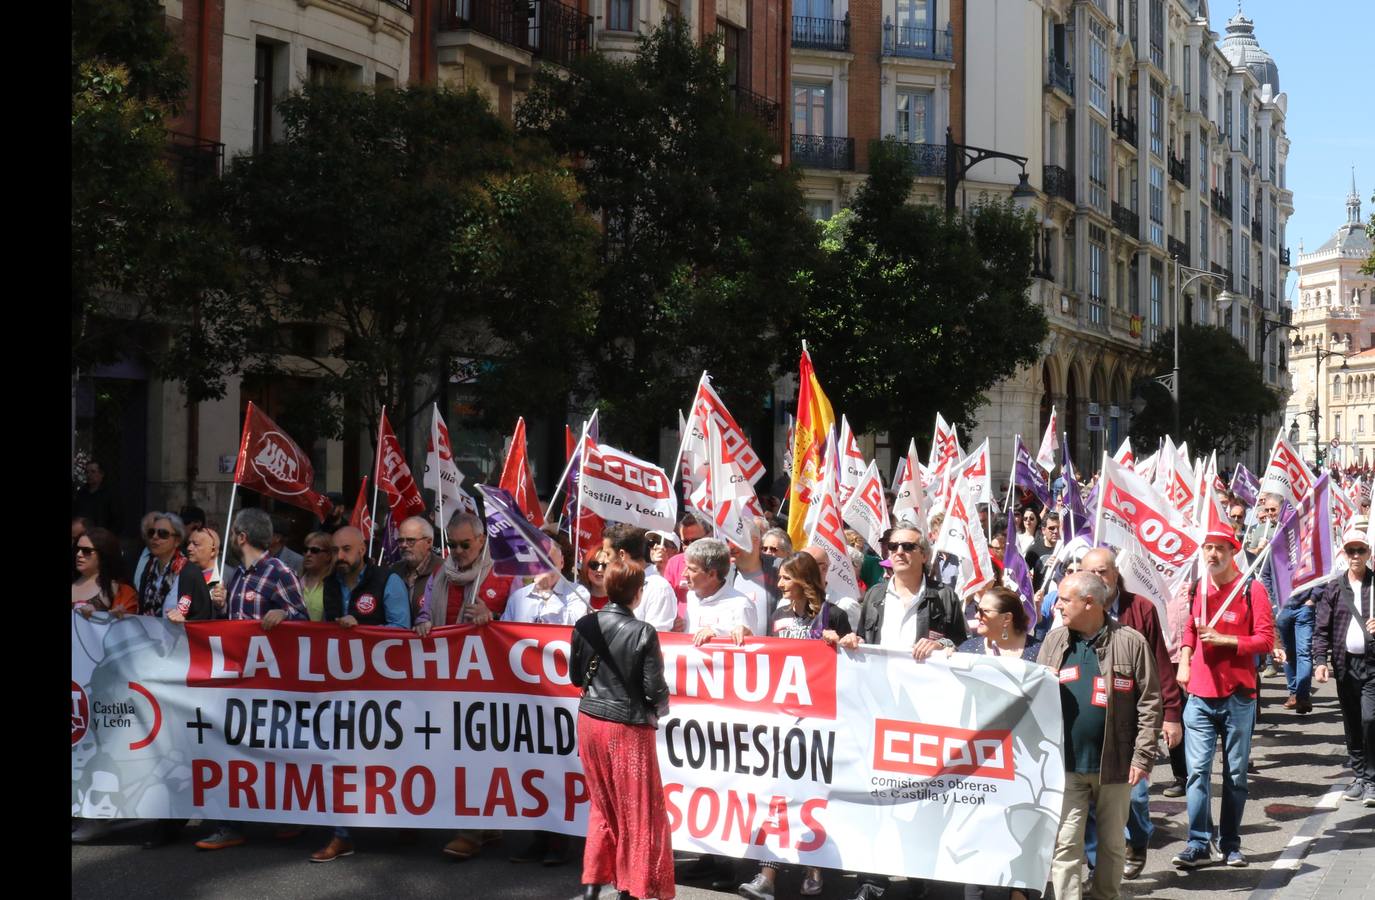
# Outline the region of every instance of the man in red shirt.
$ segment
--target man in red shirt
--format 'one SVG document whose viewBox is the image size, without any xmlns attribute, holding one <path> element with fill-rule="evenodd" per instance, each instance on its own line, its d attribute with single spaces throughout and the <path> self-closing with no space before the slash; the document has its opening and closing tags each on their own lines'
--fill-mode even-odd
<svg viewBox="0 0 1375 900">
<path fill-rule="evenodd" d="M 1172 861 L 1179 868 L 1193 868 L 1220 860 L 1214 852 L 1210 794 L 1212 761 L 1219 738 L 1222 742 L 1223 768 L 1220 829 L 1221 860 L 1234 868 L 1248 865 L 1241 851 L 1239 830 L 1248 791 L 1247 772 L 1256 700 L 1256 658 L 1274 649 L 1275 633 L 1273 615 L 1266 589 L 1257 581 L 1238 583 L 1241 575 L 1234 560 L 1241 547 L 1231 527 L 1211 514 L 1201 554 L 1209 572 L 1191 591 L 1190 610 L 1180 649 L 1177 680 L 1189 695 L 1183 715 L 1188 776 L 1186 790 L 1189 827 L 1188 844 Z"/>
</svg>

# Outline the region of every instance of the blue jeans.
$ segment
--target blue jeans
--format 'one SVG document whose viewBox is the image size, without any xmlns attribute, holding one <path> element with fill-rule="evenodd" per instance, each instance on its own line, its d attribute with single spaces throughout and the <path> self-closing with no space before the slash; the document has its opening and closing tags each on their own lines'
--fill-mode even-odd
<svg viewBox="0 0 1375 900">
<path fill-rule="evenodd" d="M 1295 696 L 1300 700 L 1309 700 L 1313 670 L 1311 647 L 1315 613 L 1314 608 L 1305 604 L 1296 607 L 1287 605 L 1278 613 L 1276 627 L 1283 641 L 1286 657 L 1284 669 L 1289 694 Z"/>
<path fill-rule="evenodd" d="M 1239 829 L 1248 793 L 1247 772 L 1256 701 L 1238 693 L 1226 698 L 1189 697 L 1183 714 L 1184 736 L 1188 773 L 1186 788 L 1188 820 L 1188 841 L 1190 846 L 1206 850 L 1213 835 L 1211 808 L 1211 770 L 1219 739 L 1222 744 L 1222 790 L 1219 846 L 1224 853 L 1240 849 Z"/>
<path fill-rule="evenodd" d="M 1154 829 L 1149 813 L 1149 778 L 1142 778 L 1132 790 L 1125 828 L 1126 847 L 1143 851 L 1147 848 Z M 1085 857 L 1091 867 L 1096 867 L 1097 845 L 1097 830 L 1095 818 L 1090 810 L 1085 837 Z"/>
</svg>

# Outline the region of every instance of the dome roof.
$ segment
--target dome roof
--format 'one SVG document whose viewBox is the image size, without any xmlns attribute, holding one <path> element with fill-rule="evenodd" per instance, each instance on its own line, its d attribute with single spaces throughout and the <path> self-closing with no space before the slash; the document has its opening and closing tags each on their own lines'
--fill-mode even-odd
<svg viewBox="0 0 1375 900">
<path fill-rule="evenodd" d="M 1368 257 L 1372 249 L 1371 241 L 1365 231 L 1365 227 L 1361 217 L 1360 196 L 1356 187 L 1355 174 L 1353 166 L 1351 189 L 1346 202 L 1347 214 L 1347 221 L 1338 229 L 1334 235 L 1315 252 L 1320 253 L 1336 250 L 1343 256 Z"/>
<path fill-rule="evenodd" d="M 1272 57 L 1261 48 L 1254 35 L 1254 22 L 1243 16 L 1239 9 L 1235 17 L 1229 20 L 1226 28 L 1227 34 L 1220 46 L 1220 50 L 1233 66 L 1246 66 L 1252 73 L 1260 84 L 1270 84 L 1277 95 L 1280 90 L 1278 69 Z"/>
</svg>

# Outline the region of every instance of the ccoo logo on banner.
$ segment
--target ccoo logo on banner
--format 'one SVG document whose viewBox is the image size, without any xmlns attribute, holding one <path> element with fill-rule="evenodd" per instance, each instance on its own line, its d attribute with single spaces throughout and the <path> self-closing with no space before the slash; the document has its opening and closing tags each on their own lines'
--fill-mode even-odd
<svg viewBox="0 0 1375 900">
<path fill-rule="evenodd" d="M 102 623 L 73 615 L 73 815 L 121 818 L 187 818 L 383 827 L 538 829 L 583 835 L 590 795 L 577 756 L 577 690 L 569 679 L 569 627 L 501 624 L 439 628 L 425 638 L 391 629 L 288 622 L 265 634 L 256 622 L 171 623 L 147 616 Z M 661 635 L 673 710 L 658 723 L 659 759 L 675 849 L 957 882 L 1040 888 L 1047 878 L 1064 789 L 1058 684 L 1048 669 L 1014 659 L 959 654 L 919 666 L 908 655 L 867 648 L 839 653 L 819 641 L 752 639 L 746 644 L 693 647 L 688 635 Z"/>
</svg>

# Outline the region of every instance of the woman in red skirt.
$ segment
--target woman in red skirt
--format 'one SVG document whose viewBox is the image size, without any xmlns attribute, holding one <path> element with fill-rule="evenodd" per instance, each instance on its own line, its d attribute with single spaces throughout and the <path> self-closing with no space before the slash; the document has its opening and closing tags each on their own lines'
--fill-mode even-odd
<svg viewBox="0 0 1375 900">
<path fill-rule="evenodd" d="M 583 688 L 578 721 L 579 752 L 591 800 L 582 879 L 585 900 L 596 900 L 602 884 L 611 883 L 620 893 L 621 900 L 672 900 L 676 894 L 670 832 L 658 764 L 656 733 L 658 717 L 668 712 L 668 690 L 663 673 L 663 660 L 655 628 L 633 616 L 644 584 L 644 569 L 635 562 L 614 561 L 608 567 L 604 580 L 608 601 L 600 611 L 583 617 L 574 628 L 570 674 L 574 684 Z"/>
</svg>

